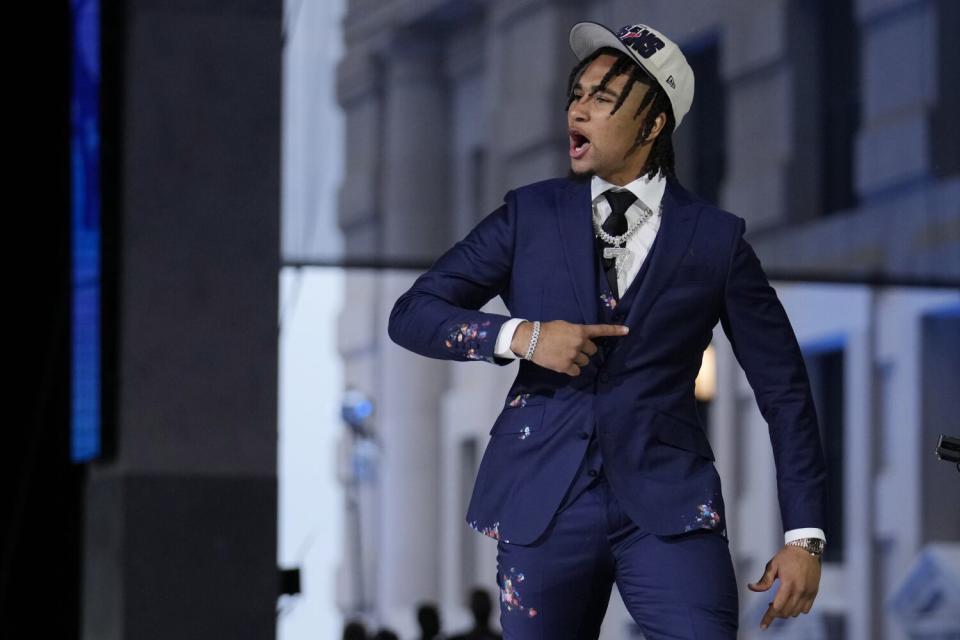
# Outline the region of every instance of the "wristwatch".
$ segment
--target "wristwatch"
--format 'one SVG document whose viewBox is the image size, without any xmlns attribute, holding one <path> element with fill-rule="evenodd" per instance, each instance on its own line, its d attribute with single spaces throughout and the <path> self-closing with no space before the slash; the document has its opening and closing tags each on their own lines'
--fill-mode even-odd
<svg viewBox="0 0 960 640">
<path fill-rule="evenodd" d="M 820 559 L 824 548 L 824 541 L 819 538 L 800 538 L 786 543 L 786 544 L 799 547 L 807 551 L 814 557 Z"/>
</svg>

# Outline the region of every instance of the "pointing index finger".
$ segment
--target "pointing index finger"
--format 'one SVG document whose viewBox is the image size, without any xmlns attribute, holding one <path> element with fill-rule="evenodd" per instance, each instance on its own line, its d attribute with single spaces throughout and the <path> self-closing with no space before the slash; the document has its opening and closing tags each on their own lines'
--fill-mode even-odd
<svg viewBox="0 0 960 640">
<path fill-rule="evenodd" d="M 629 327 L 625 325 L 605 324 L 592 324 L 588 325 L 584 325 L 584 329 L 588 337 L 617 336 L 626 335 L 629 331 Z"/>
<path fill-rule="evenodd" d="M 761 628 L 766 629 L 773 621 L 775 617 L 774 610 L 774 603 L 770 602 L 766 611 L 762 619 L 760 624 Z"/>
</svg>

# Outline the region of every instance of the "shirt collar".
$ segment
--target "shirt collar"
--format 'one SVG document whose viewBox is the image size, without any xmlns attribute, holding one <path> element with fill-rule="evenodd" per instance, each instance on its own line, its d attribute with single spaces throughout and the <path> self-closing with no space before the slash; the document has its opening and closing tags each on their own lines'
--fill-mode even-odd
<svg viewBox="0 0 960 640">
<path fill-rule="evenodd" d="M 642 176 L 623 186 L 615 185 L 595 175 L 591 178 L 591 199 L 594 203 L 606 191 L 612 189 L 627 189 L 652 210 L 656 212 L 661 202 L 666 186 L 666 180 L 662 172 L 658 172 L 651 180 Z"/>
</svg>

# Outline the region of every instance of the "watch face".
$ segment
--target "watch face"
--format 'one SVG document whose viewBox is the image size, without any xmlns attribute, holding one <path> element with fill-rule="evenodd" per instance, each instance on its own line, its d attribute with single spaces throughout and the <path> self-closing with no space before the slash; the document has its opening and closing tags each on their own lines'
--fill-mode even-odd
<svg viewBox="0 0 960 640">
<path fill-rule="evenodd" d="M 811 539 L 808 541 L 809 547 L 811 552 L 816 553 L 822 553 L 824 545 L 822 540 L 818 539 Z"/>
</svg>

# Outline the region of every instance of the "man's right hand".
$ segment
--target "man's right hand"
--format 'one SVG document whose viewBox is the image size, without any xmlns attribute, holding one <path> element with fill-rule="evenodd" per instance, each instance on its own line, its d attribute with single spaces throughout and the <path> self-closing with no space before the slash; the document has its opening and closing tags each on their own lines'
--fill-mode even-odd
<svg viewBox="0 0 960 640">
<path fill-rule="evenodd" d="M 531 361 L 545 368 L 572 376 L 579 375 L 582 367 L 588 364 L 589 358 L 597 352 L 598 348 L 591 338 L 598 337 L 620 337 L 626 335 L 629 329 L 626 325 L 603 324 L 584 325 L 571 323 L 563 320 L 542 322 L 539 338 Z M 533 330 L 533 322 L 524 320 L 516 329 L 511 345 L 511 350 L 519 357 L 525 356 Z"/>
</svg>

